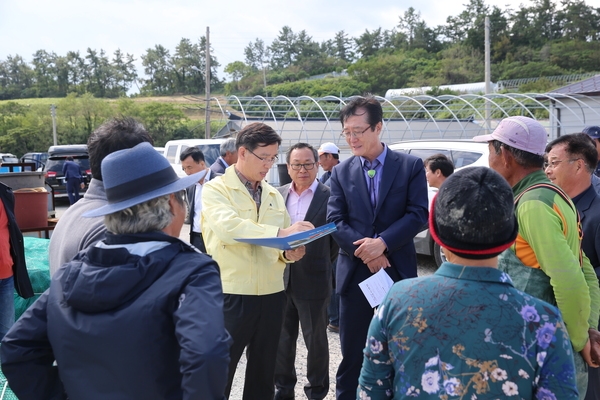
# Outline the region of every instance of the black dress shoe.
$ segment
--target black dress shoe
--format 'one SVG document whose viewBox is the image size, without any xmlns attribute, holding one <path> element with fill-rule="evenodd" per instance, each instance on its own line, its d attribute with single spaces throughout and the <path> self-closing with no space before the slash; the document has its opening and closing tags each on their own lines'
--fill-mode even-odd
<svg viewBox="0 0 600 400">
<path fill-rule="evenodd" d="M 273 400 L 294 400 L 294 394 L 291 395 L 287 394 L 283 394 L 285 393 L 278 389 L 276 389 L 275 392 Z"/>
<path fill-rule="evenodd" d="M 339 326 L 334 326 L 336 325 L 329 324 L 327 327 L 328 330 L 335 333 L 339 333 Z"/>
</svg>

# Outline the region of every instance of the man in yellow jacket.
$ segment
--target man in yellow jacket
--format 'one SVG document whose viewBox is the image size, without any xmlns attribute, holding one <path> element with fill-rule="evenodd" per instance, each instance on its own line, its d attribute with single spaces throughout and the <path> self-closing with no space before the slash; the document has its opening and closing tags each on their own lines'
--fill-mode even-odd
<svg viewBox="0 0 600 400">
<path fill-rule="evenodd" d="M 310 222 L 300 221 L 292 225 L 282 195 L 264 180 L 272 165 L 277 162 L 281 138 L 270 126 L 260 123 L 254 123 L 247 126 L 238 133 L 236 141 L 238 156 L 237 163 L 227 168 L 224 174 L 207 183 L 202 194 L 202 227 L 207 253 L 212 255 L 220 266 L 224 297 L 225 326 L 234 340 L 230 353 L 231 358 L 226 393 L 228 398 L 237 364 L 246 346 L 247 362 L 243 400 L 272 399 L 274 395 L 273 379 L 276 355 L 283 318 L 285 300 L 283 273 L 286 264 L 301 259 L 305 252 L 304 246 L 285 251 L 237 242 L 235 238 L 255 238 L 282 237 L 314 228 Z"/>
</svg>

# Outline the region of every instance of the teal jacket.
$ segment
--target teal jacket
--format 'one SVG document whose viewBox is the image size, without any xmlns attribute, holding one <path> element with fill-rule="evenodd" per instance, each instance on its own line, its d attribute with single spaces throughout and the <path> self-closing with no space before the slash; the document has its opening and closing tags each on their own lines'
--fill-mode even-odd
<svg viewBox="0 0 600 400">
<path fill-rule="evenodd" d="M 392 287 L 373 318 L 368 333 L 357 398 L 364 399 L 407 399 L 416 397 L 420 399 L 460 398 L 465 399 L 578 399 L 578 393 L 575 382 L 573 353 L 567 333 L 557 308 L 514 288 L 509 276 L 495 268 L 485 267 L 468 267 L 445 262 L 433 276 L 402 280 Z"/>
</svg>

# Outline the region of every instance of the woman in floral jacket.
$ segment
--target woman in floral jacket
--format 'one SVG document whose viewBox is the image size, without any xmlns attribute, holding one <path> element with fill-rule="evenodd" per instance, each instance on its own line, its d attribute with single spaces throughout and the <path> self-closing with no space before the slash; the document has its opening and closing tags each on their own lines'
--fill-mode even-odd
<svg viewBox="0 0 600 400">
<path fill-rule="evenodd" d="M 475 399 L 507 398 L 532 399 L 578 399 L 571 344 L 558 308 L 515 289 L 508 275 L 496 269 L 498 254 L 513 243 L 517 234 L 512 191 L 503 178 L 491 169 L 482 167 L 464 169 L 452 175 L 442 186 L 431 208 L 430 229 L 433 239 L 443 247 L 448 261 L 432 276 L 401 281 L 394 285 L 380 306 L 370 326 L 358 391 L 359 399 L 450 398 Z"/>
</svg>

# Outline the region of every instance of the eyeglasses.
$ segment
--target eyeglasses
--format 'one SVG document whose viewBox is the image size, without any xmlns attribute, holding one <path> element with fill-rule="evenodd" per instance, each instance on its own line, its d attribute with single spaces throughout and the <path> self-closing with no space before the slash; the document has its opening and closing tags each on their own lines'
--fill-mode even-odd
<svg viewBox="0 0 600 400">
<path fill-rule="evenodd" d="M 317 163 L 307 163 L 303 164 L 289 164 L 293 171 L 294 170 L 298 171 L 302 169 L 304 167 L 306 171 L 311 170 L 315 167 L 315 164 Z"/>
<path fill-rule="evenodd" d="M 270 158 L 266 158 L 260 157 L 257 155 L 251 150 L 247 148 L 246 148 L 249 152 L 261 161 L 266 164 L 272 164 L 277 162 L 278 161 L 278 157 L 277 156 Z"/>
<path fill-rule="evenodd" d="M 349 139 L 351 136 L 355 138 L 361 138 L 363 135 L 371 126 L 367 126 L 363 131 L 359 132 L 349 132 L 343 131 L 341 132 L 341 136 L 346 137 L 344 138 Z"/>
<path fill-rule="evenodd" d="M 582 158 L 575 158 L 577 159 L 558 160 L 554 160 L 549 162 L 545 162 L 544 165 L 544 169 L 548 168 L 553 169 L 554 169 L 561 163 L 565 161 L 570 162 L 570 163 L 581 159 Z"/>
</svg>

